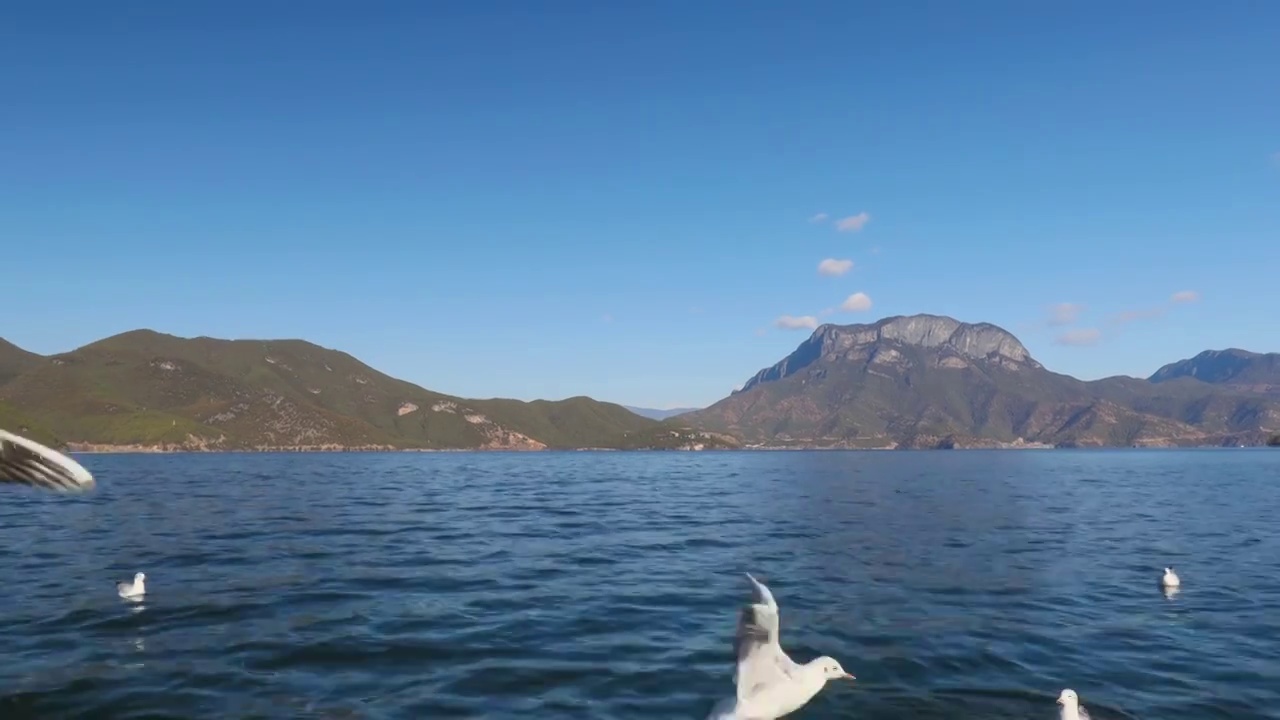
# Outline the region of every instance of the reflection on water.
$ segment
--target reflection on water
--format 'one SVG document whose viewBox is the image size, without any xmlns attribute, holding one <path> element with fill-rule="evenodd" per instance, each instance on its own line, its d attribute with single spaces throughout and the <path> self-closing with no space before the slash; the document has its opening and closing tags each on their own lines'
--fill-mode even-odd
<svg viewBox="0 0 1280 720">
<path fill-rule="evenodd" d="M 0 718 L 62 717 L 702 718 L 716 700 L 733 693 L 731 637 L 748 570 L 769 583 L 783 608 L 783 641 L 799 661 L 830 653 L 860 679 L 850 687 L 830 687 L 798 715 L 808 718 L 1055 718 L 1058 691 L 1071 686 L 1095 718 L 1261 718 L 1280 698 L 1275 638 L 1280 636 L 1280 530 L 1273 521 L 1280 453 L 1246 451 L 629 453 L 85 456 L 102 483 L 83 498 L 11 493 L 0 506 L 0 576 L 25 591 L 0 607 Z M 113 581 L 142 567 L 149 573 L 146 599 L 119 599 Z M 1183 588 L 1151 590 L 1166 565 L 1189 568 Z"/>
</svg>

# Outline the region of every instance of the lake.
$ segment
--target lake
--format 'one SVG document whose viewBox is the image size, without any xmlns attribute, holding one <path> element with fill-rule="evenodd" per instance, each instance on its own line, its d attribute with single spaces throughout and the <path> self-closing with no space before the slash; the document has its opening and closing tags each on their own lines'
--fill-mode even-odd
<svg viewBox="0 0 1280 720">
<path fill-rule="evenodd" d="M 782 643 L 799 662 L 829 653 L 859 680 L 832 684 L 794 718 L 1056 718 L 1058 691 L 1073 687 L 1095 718 L 1276 718 L 1280 685 L 1280 450 L 1084 450 L 1079 451 L 81 455 L 100 483 L 88 496 L 48 496 L 18 487 L 0 495 L 0 576 L 9 589 L 0 609 L 0 718 L 696 718 L 733 692 L 732 636 L 739 608 L 750 596 L 744 570 L 769 584 L 782 608 Z M 140 570 L 147 573 L 148 597 L 140 604 L 118 598 L 113 584 Z M 1170 598 L 1157 586 L 1164 565 L 1176 567 L 1184 589 Z"/>
</svg>

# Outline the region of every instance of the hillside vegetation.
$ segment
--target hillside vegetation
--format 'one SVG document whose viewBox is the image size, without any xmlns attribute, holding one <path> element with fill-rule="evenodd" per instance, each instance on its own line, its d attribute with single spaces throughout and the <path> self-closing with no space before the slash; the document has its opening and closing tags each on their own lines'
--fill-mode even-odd
<svg viewBox="0 0 1280 720">
<path fill-rule="evenodd" d="M 0 420 L 79 447 L 134 446 L 189 450 L 464 449 L 540 450 L 591 447 L 626 449 L 671 445 L 664 434 L 674 427 L 691 445 L 705 434 L 643 418 L 618 405 L 580 396 L 561 401 L 469 400 L 438 393 L 381 373 L 346 353 L 299 340 L 225 340 L 203 337 L 188 339 L 140 329 L 107 338 L 66 353 L 43 358 L 6 343 L 0 347 L 0 370 L 8 373 L 0 388 Z M 708 445 L 723 446 L 726 441 L 705 438 Z"/>
</svg>

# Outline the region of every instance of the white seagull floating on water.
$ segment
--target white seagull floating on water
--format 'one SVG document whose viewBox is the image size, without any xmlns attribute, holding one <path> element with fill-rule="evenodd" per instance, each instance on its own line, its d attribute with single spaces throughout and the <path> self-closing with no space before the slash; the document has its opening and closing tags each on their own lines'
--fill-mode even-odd
<svg viewBox="0 0 1280 720">
<path fill-rule="evenodd" d="M 1171 567 L 1165 567 L 1162 579 L 1162 585 L 1167 588 L 1174 588 L 1180 586 L 1180 579 Z"/>
<path fill-rule="evenodd" d="M 0 482 L 20 484 L 46 490 L 64 491 L 87 491 L 95 486 L 94 478 L 84 467 L 69 457 L 49 447 L 7 431 L 0 429 Z"/>
<path fill-rule="evenodd" d="M 750 575 L 746 574 L 753 587 L 753 602 L 741 609 L 735 641 L 737 664 L 735 675 L 736 696 L 718 702 L 706 720 L 776 720 L 798 709 L 810 701 L 830 679 L 856 679 L 832 658 L 823 656 L 802 665 L 792 661 L 779 645 L 779 610 L 770 590 Z"/>
<path fill-rule="evenodd" d="M 1064 688 L 1061 692 L 1057 702 L 1061 707 L 1059 714 L 1060 720 L 1090 720 L 1090 716 L 1084 707 L 1080 706 L 1078 696 L 1074 690 Z"/>
<path fill-rule="evenodd" d="M 145 595 L 145 573 L 138 572 L 131 583 L 122 581 L 117 582 L 116 586 L 120 597 L 128 599 L 139 599 Z"/>
</svg>

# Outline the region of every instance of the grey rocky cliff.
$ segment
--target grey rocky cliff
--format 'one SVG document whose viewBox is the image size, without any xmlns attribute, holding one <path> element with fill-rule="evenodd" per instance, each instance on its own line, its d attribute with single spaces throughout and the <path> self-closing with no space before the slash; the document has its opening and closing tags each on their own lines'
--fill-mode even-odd
<svg viewBox="0 0 1280 720">
<path fill-rule="evenodd" d="M 892 350 L 895 345 L 913 346 L 930 351 L 939 367 L 964 367 L 972 363 L 992 363 L 1011 368 L 1041 368 L 1018 339 L 1006 330 L 989 323 L 968 324 L 943 316 L 919 314 L 910 316 L 887 317 L 875 323 L 847 325 L 823 324 L 789 356 L 773 366 L 762 370 L 745 383 L 739 392 L 745 392 L 759 384 L 783 379 L 819 361 L 876 362 L 892 361 L 900 356 Z"/>
</svg>

